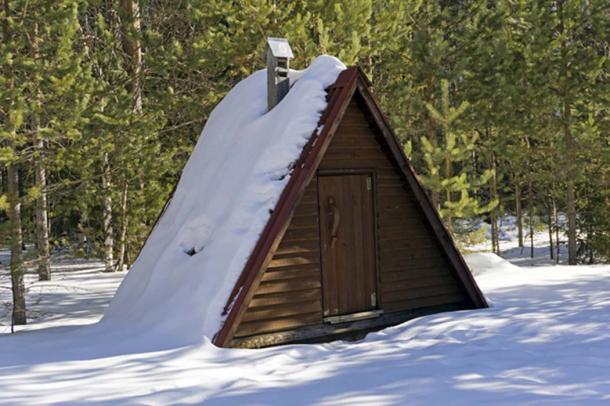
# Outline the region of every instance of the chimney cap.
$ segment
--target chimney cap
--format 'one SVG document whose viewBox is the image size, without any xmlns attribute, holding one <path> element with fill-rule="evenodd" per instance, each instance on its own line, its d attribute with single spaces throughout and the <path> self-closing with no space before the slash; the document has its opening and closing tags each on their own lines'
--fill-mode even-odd
<svg viewBox="0 0 610 406">
<path fill-rule="evenodd" d="M 293 58 L 294 56 L 290 46 L 287 39 L 285 38 L 268 37 L 267 40 L 268 52 L 270 49 L 272 57 L 279 58 Z"/>
</svg>

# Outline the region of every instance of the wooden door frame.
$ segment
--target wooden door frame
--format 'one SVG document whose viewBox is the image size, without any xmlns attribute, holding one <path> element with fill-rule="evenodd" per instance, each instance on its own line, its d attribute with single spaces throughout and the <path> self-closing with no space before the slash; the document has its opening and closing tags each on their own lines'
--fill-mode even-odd
<svg viewBox="0 0 610 406">
<path fill-rule="evenodd" d="M 382 303 L 381 293 L 379 288 L 381 284 L 380 278 L 379 261 L 378 222 L 377 182 L 377 171 L 373 168 L 365 168 L 351 169 L 347 168 L 345 169 L 318 169 L 315 175 L 317 178 L 327 176 L 367 175 L 371 177 L 373 197 L 372 195 L 373 221 L 373 238 L 375 285 L 376 305 L 374 310 L 383 310 Z M 323 261 L 322 257 L 323 253 L 321 230 L 321 219 L 319 214 L 318 217 L 319 227 L 318 227 L 320 250 L 320 269 L 321 299 L 322 309 L 324 309 L 324 292 Z M 318 180 L 316 190 L 317 188 L 318 213 L 320 213 L 319 184 Z"/>
</svg>

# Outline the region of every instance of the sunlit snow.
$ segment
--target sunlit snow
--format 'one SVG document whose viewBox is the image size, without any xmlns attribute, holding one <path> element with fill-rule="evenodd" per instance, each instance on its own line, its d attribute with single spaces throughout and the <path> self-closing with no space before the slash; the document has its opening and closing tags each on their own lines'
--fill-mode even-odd
<svg viewBox="0 0 610 406">
<path fill-rule="evenodd" d="M 175 345 L 200 342 L 203 337 L 212 337 L 221 326 L 222 312 L 231 291 L 290 176 L 291 166 L 318 125 L 320 116 L 327 104 L 325 89 L 333 83 L 345 66 L 335 57 L 319 56 L 305 71 L 291 71 L 292 88 L 284 99 L 271 110 L 267 112 L 266 71 L 258 71 L 235 86 L 213 111 L 185 168 L 172 200 L 118 291 L 102 322 L 107 330 L 125 329 L 150 334 L 163 342 Z"/>
<path fill-rule="evenodd" d="M 90 328 L 65 327 L 0 336 L 0 404 L 70 403 L 77 404 L 183 404 L 204 402 L 213 405 L 258 404 L 290 405 L 325 404 L 500 404 L 555 402 L 566 404 L 610 403 L 610 266 L 549 266 L 521 267 L 513 265 L 492 254 L 474 254 L 466 257 L 481 288 L 494 304 L 490 309 L 446 313 L 420 318 L 370 335 L 360 343 L 337 342 L 319 345 L 295 345 L 259 350 L 239 350 L 219 349 L 208 343 L 147 351 L 160 344 L 145 336 L 129 338 L 120 331 L 92 334 Z M 96 264 L 77 264 L 54 273 L 58 281 L 35 283 L 29 288 L 46 294 L 31 296 L 53 312 L 29 328 L 89 322 L 100 314 L 121 277 L 110 278 L 91 270 Z"/>
</svg>

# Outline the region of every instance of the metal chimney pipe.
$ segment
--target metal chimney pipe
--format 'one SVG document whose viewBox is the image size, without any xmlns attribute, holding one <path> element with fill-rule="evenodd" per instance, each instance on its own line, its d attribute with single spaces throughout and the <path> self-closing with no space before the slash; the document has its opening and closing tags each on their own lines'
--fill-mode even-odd
<svg viewBox="0 0 610 406">
<path fill-rule="evenodd" d="M 288 92 L 290 87 L 289 79 L 288 75 L 289 71 L 289 60 L 294 57 L 290 46 L 287 39 L 281 38 L 268 37 L 265 53 L 265 58 L 267 66 L 267 92 L 268 110 L 270 110 L 278 104 Z"/>
</svg>

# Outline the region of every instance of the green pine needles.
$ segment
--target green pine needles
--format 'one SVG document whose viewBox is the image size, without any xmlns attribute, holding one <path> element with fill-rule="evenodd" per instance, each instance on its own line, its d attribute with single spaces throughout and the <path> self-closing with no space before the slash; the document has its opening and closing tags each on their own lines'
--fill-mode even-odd
<svg viewBox="0 0 610 406">
<path fill-rule="evenodd" d="M 426 167 L 426 173 L 420 177 L 424 185 L 434 194 L 440 196 L 436 202 L 441 215 L 449 229 L 453 229 L 453 220 L 457 218 L 466 218 L 480 215 L 492 211 L 498 204 L 498 199 L 492 199 L 484 204 L 476 194 L 490 182 L 495 173 L 494 169 L 486 169 L 479 173 L 475 172 L 469 161 L 477 147 L 479 136 L 477 132 L 454 129 L 454 123 L 469 107 L 469 103 L 465 101 L 456 107 L 451 106 L 449 98 L 449 84 L 448 80 L 441 80 L 441 89 L 440 110 L 431 104 L 426 102 L 426 106 L 431 117 L 438 126 L 439 139 L 431 139 L 425 135 L 421 137 L 422 152 Z"/>
</svg>

